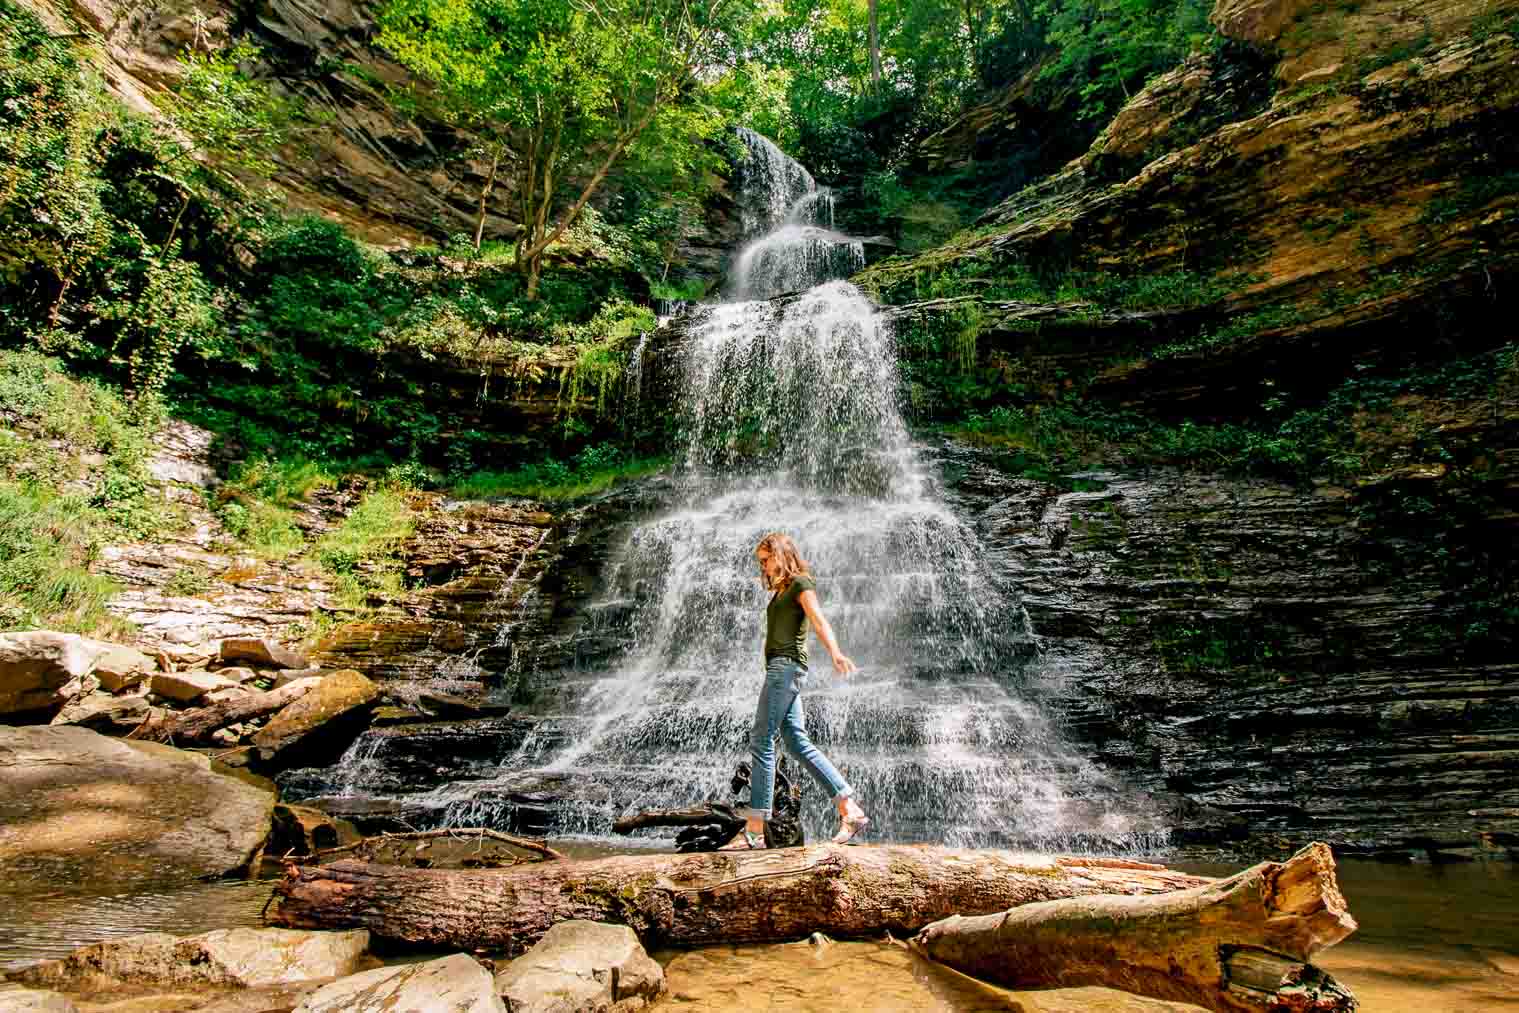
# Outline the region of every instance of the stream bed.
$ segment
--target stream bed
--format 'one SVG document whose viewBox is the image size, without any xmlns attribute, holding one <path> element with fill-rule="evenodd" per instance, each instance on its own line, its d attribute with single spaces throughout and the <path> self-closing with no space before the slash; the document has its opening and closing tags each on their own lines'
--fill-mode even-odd
<svg viewBox="0 0 1519 1013">
<path fill-rule="evenodd" d="M 1318 963 L 1352 988 L 1367 1013 L 1519 1013 L 1519 866 L 1498 862 L 1451 865 L 1395 865 L 1342 860 L 1339 880 L 1361 929 L 1347 941 L 1324 953 Z M 885 941 L 838 942 L 821 946 L 803 943 L 656 952 L 669 976 L 670 992 L 654 1009 L 705 1011 L 898 1011 L 1049 1013 L 1159 1013 L 1191 1009 L 1095 988 L 1016 993 L 990 988 L 924 961 Z M 257 925 L 273 881 L 205 883 L 131 896 L 6 895 L 0 886 L 0 970 L 59 956 L 90 942 L 151 931 L 191 934 L 216 928 Z M 1179 868 L 1207 875 L 1233 873 L 1239 867 L 1174 863 Z M 609 851 L 605 847 L 569 847 L 576 858 Z"/>
</svg>

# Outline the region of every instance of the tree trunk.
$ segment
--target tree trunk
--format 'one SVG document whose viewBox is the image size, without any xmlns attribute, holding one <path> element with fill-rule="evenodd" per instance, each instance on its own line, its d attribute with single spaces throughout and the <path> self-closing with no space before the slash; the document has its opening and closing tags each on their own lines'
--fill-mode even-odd
<svg viewBox="0 0 1519 1013">
<path fill-rule="evenodd" d="M 1031 989 L 1101 985 L 1164 1000 L 1192 1003 L 1219 1013 L 1262 1013 L 1266 1011 L 1351 1011 L 1357 1007 L 1352 995 L 1307 961 L 1318 951 L 1339 942 L 1357 927 L 1337 887 L 1332 856 L 1327 845 L 1314 843 L 1285 863 L 1265 862 L 1224 880 L 1161 896 L 1089 896 L 1030 905 L 998 914 L 949 918 L 926 927 L 911 943 L 917 952 L 969 975 L 1011 989 Z"/>
<path fill-rule="evenodd" d="M 187 743 L 210 742 L 213 733 L 223 727 L 277 711 L 310 691 L 320 679 L 299 679 L 277 689 L 223 702 L 215 705 L 171 713 L 145 723 L 131 734 L 132 738 L 164 742 Z"/>
<path fill-rule="evenodd" d="M 488 198 L 493 189 L 499 165 L 502 147 L 498 144 L 493 147 L 491 166 L 481 192 L 479 203 L 473 247 L 476 254 L 480 252 L 483 240 L 483 232 L 486 215 Z"/>
<path fill-rule="evenodd" d="M 171 225 L 169 232 L 161 247 L 160 256 L 167 256 L 171 245 L 177 234 L 184 214 L 187 209 L 191 199 L 190 194 L 186 191 L 182 196 L 182 202 Z"/>
<path fill-rule="evenodd" d="M 1098 863 L 1003 852 L 914 846 L 846 847 L 825 844 L 799 848 L 681 855 L 634 855 L 497 870 L 419 870 L 344 861 L 321 867 L 289 868 L 270 919 L 274 925 L 308 928 L 366 927 L 379 936 L 418 945 L 517 952 L 529 945 L 558 920 L 583 919 L 628 924 L 650 945 L 693 945 L 794 940 L 818 931 L 841 937 L 907 935 L 952 913 L 983 914 L 1029 903 L 1103 893 L 1162 893 L 1202 885 L 1210 880 L 1139 863 Z"/>
<path fill-rule="evenodd" d="M 525 298 L 529 301 L 535 301 L 541 274 L 542 253 L 538 253 L 530 256 L 527 262 L 527 281 Z"/>
</svg>

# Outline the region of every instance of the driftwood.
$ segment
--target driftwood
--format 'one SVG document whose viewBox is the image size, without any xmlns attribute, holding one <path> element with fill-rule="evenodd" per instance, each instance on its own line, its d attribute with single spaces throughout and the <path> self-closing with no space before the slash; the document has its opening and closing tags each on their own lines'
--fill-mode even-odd
<svg viewBox="0 0 1519 1013">
<path fill-rule="evenodd" d="M 972 917 L 955 916 L 928 926 L 911 941 L 916 952 L 979 979 L 1016 990 L 1101 985 L 1159 999 L 1192 1003 L 1219 1013 L 1260 1013 L 1264 1011 L 1334 1013 L 1356 1009 L 1354 996 L 1308 962 L 1316 952 L 1338 942 L 1357 928 L 1337 887 L 1332 856 L 1327 845 L 1314 843 L 1285 863 L 1264 862 L 1232 877 L 1182 891 L 1154 896 L 1091 896 L 1037 903 L 995 914 Z"/>
<path fill-rule="evenodd" d="M 411 869 L 341 860 L 326 866 L 287 868 L 270 921 L 279 926 L 309 928 L 366 928 L 379 936 L 412 944 L 475 950 L 521 951 L 558 920 L 583 919 L 628 924 L 650 945 L 697 945 L 794 940 L 818 931 L 837 937 L 905 936 L 955 913 L 984 914 L 1030 903 L 1104 893 L 1157 894 L 1203 885 L 1210 880 L 1139 863 L 1091 863 L 1000 851 L 918 846 L 849 847 L 826 844 L 800 848 L 682 855 L 627 855 L 593 860 L 549 862 L 496 870 Z"/>
<path fill-rule="evenodd" d="M 737 765 L 730 783 L 734 795 L 744 801 L 732 805 L 710 801 L 688 808 L 669 810 L 643 810 L 615 821 L 613 832 L 624 834 L 651 827 L 686 827 L 676 838 L 676 850 L 681 853 L 714 851 L 734 838 L 743 828 L 746 822 L 742 811 L 749 797 L 750 765 L 746 760 Z M 804 843 L 801 825 L 802 785 L 789 777 L 786 757 L 780 757 L 777 767 L 772 806 L 772 817 L 765 825 L 765 839 L 769 848 L 797 847 Z"/>
<path fill-rule="evenodd" d="M 201 743 L 210 742 L 212 734 L 223 727 L 275 712 L 309 692 L 315 686 L 317 679 L 298 679 L 277 689 L 254 693 L 209 706 L 167 713 L 156 719 L 151 719 L 133 731 L 131 738 L 162 742 Z"/>
</svg>

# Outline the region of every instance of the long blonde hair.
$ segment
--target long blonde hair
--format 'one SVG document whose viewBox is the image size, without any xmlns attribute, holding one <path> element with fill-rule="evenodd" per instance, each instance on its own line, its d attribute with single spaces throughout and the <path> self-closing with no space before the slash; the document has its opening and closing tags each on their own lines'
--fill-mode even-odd
<svg viewBox="0 0 1519 1013">
<path fill-rule="evenodd" d="M 810 575 L 809 565 L 801 556 L 799 550 L 794 541 L 789 535 L 779 532 L 772 532 L 763 536 L 755 549 L 756 557 L 762 549 L 767 552 L 781 563 L 779 575 L 772 582 L 762 567 L 760 576 L 770 591 L 784 591 L 797 576 Z"/>
</svg>

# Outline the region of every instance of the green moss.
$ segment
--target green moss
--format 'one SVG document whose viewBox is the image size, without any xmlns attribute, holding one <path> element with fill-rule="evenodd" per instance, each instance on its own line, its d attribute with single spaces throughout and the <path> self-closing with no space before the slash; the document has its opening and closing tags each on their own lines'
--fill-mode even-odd
<svg viewBox="0 0 1519 1013">
<path fill-rule="evenodd" d="M 642 458 L 623 457 L 620 453 L 597 453 L 603 446 L 590 448 L 567 463 L 551 459 L 525 465 L 509 471 L 485 471 L 472 474 L 455 483 L 449 490 L 451 495 L 463 499 L 487 499 L 503 497 L 518 497 L 554 502 L 570 501 L 604 491 L 619 482 L 652 475 L 670 466 L 666 457 Z"/>
<path fill-rule="evenodd" d="M 1422 210 L 1420 220 L 1423 224 L 1437 225 L 1449 223 L 1465 216 L 1501 198 L 1519 193 L 1519 169 L 1494 173 L 1469 175 L 1453 186 L 1453 191 L 1432 200 Z"/>
<path fill-rule="evenodd" d="M 1170 672 L 1194 673 L 1219 672 L 1254 666 L 1266 666 L 1280 654 L 1279 643 L 1262 628 L 1245 619 L 1217 620 L 1195 616 L 1159 622 L 1152 626 L 1152 647 Z"/>
</svg>

